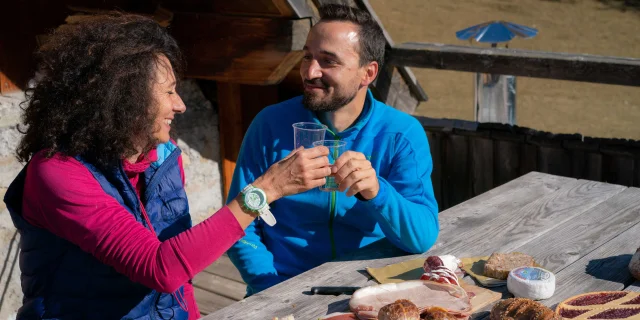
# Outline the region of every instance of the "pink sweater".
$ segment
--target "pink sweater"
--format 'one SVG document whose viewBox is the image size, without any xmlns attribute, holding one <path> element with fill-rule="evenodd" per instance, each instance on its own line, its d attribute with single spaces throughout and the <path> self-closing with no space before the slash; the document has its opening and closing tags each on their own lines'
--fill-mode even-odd
<svg viewBox="0 0 640 320">
<path fill-rule="evenodd" d="M 190 280 L 221 256 L 230 246 L 244 236 L 244 231 L 226 205 L 215 214 L 196 226 L 161 243 L 154 233 L 136 221 L 134 217 L 113 198 L 106 194 L 86 167 L 73 158 L 57 155 L 48 160 L 39 152 L 33 158 L 27 170 L 23 203 L 23 218 L 34 226 L 46 229 L 54 234 L 71 242 L 134 281 L 160 292 L 172 293 L 185 284 L 185 292 L 189 313 L 189 319 L 198 319 L 200 315 Z M 135 165 L 124 161 L 124 169 L 140 195 L 139 173 L 148 167 L 156 156 L 153 151 L 146 160 L 139 160 Z M 184 182 L 184 174 L 180 160 L 180 167 Z"/>
</svg>

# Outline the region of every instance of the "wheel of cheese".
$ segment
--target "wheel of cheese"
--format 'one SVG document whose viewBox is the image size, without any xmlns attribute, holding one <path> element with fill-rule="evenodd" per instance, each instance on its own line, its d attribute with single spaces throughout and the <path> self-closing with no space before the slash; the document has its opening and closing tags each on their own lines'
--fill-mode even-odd
<svg viewBox="0 0 640 320">
<path fill-rule="evenodd" d="M 516 297 L 537 300 L 548 299 L 554 294 L 555 288 L 555 277 L 553 273 L 544 269 L 536 267 L 521 267 L 511 270 L 507 279 L 507 286 L 509 291 Z"/>
<path fill-rule="evenodd" d="M 619 319 L 636 320 L 640 319 L 640 293 L 636 292 L 614 291 L 606 291 L 602 292 L 592 292 L 579 295 L 570 298 L 557 305 L 556 313 L 565 319 Z"/>
</svg>

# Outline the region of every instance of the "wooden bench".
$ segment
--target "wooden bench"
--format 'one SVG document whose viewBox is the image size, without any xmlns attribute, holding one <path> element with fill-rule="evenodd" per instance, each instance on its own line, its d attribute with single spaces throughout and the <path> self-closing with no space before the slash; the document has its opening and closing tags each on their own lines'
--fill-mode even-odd
<svg viewBox="0 0 640 320">
<path fill-rule="evenodd" d="M 240 274 L 226 254 L 194 277 L 193 282 L 196 300 L 202 316 L 204 316 L 229 305 L 244 298 L 246 291 L 246 285 L 243 281 Z"/>
</svg>

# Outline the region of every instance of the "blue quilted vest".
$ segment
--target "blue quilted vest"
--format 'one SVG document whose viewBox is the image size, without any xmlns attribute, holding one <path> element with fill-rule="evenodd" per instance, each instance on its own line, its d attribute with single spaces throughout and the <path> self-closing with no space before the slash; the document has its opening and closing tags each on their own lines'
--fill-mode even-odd
<svg viewBox="0 0 640 320">
<path fill-rule="evenodd" d="M 21 284 L 24 295 L 23 305 L 18 312 L 18 319 L 188 319 L 188 313 L 180 308 L 176 295 L 184 306 L 183 287 L 175 295 L 158 292 L 134 282 L 98 260 L 75 245 L 43 229 L 32 226 L 21 217 L 22 198 L 27 165 L 9 187 L 4 199 L 14 224 L 21 234 L 20 251 Z M 192 224 L 189 212 L 187 198 L 182 183 L 178 162 L 180 150 L 171 142 L 157 146 L 158 158 L 144 173 L 146 188 L 141 200 L 144 204 L 153 228 L 161 242 L 190 228 Z M 138 222 L 149 228 L 143 217 L 135 190 L 121 166 L 108 172 L 101 171 L 92 165 L 78 158 L 86 166 L 108 195 L 114 198 L 135 217 Z"/>
</svg>

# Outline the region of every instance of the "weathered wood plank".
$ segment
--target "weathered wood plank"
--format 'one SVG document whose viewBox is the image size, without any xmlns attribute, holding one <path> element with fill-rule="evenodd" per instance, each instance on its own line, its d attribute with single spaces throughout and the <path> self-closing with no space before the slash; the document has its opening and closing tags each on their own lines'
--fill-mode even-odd
<svg viewBox="0 0 640 320">
<path fill-rule="evenodd" d="M 532 240 L 514 250 L 532 255 L 540 265 L 551 271 L 557 273 L 569 265 L 638 223 L 638 216 L 640 216 L 640 189 L 628 188 L 582 214 L 578 218 L 570 219 L 543 235 L 535 237 L 532 234 Z"/>
<path fill-rule="evenodd" d="M 481 223 L 487 221 L 492 217 L 503 214 L 510 214 L 515 210 L 536 200 L 547 195 L 558 191 L 565 185 L 574 183 L 575 179 L 563 177 L 553 176 L 537 172 L 532 172 L 493 189 L 440 213 L 439 218 L 441 234 L 444 236 L 450 231 L 460 227 L 460 224 L 468 224 L 470 227 L 474 222 Z M 442 241 L 441 237 L 438 242 Z"/>
<path fill-rule="evenodd" d="M 429 143 L 433 166 L 431 177 L 435 197 L 438 204 L 441 210 L 443 208 L 442 195 L 442 169 L 443 167 L 442 162 L 443 162 L 441 149 L 442 133 L 438 132 L 426 131 Z"/>
<path fill-rule="evenodd" d="M 546 173 L 564 176 L 572 176 L 571 165 L 571 159 L 569 151 L 558 147 L 540 146 L 538 150 L 538 170 Z"/>
<path fill-rule="evenodd" d="M 640 292 L 640 281 L 636 281 L 630 285 L 626 288 L 625 287 L 625 291 L 627 291 Z"/>
<path fill-rule="evenodd" d="M 537 171 L 537 146 L 528 144 L 522 144 L 521 146 L 520 167 L 519 175 L 523 175 L 533 171 Z"/>
<path fill-rule="evenodd" d="M 392 71 L 381 71 L 378 78 L 372 87 L 372 89 L 378 98 L 383 102 L 397 109 L 409 114 L 413 114 L 419 102 L 411 93 L 410 87 L 401 74 L 399 69 L 391 67 Z M 390 75 L 392 79 L 387 79 Z"/>
<path fill-rule="evenodd" d="M 520 146 L 521 142 L 517 142 L 505 140 L 495 140 L 493 149 L 495 154 L 494 157 L 495 161 L 494 178 L 494 185 L 501 185 L 518 177 L 520 173 Z"/>
<path fill-rule="evenodd" d="M 467 137 L 451 134 L 442 139 L 444 157 L 443 166 L 443 179 L 448 182 L 443 185 L 443 206 L 447 208 L 454 206 L 466 200 L 471 198 L 471 188 L 469 172 L 469 150 Z"/>
<path fill-rule="evenodd" d="M 519 207 L 515 207 L 509 212 L 502 212 L 479 221 L 475 219 L 458 219 L 455 224 L 455 232 L 444 233 L 433 248 L 446 248 L 448 252 L 457 256 L 489 255 L 499 248 L 509 251 L 527 243 L 533 238 L 543 236 L 558 225 L 570 220 L 578 218 L 585 212 L 622 191 L 625 187 L 596 182 L 578 180 L 562 186 L 558 191 L 542 197 Z M 507 202 L 517 198 L 505 197 L 502 201 Z M 476 206 L 476 210 L 483 207 Z"/>
<path fill-rule="evenodd" d="M 560 302 L 572 296 L 586 292 L 599 291 L 612 291 L 623 290 L 625 287 L 625 283 L 631 283 L 633 279 L 628 270 L 628 265 L 632 255 L 637 248 L 637 236 L 640 232 L 640 222 L 635 225 L 608 242 L 599 247 L 556 274 L 556 290 L 553 297 L 549 299 L 540 301 L 546 305 L 554 308 Z"/>
<path fill-rule="evenodd" d="M 634 182 L 634 164 L 635 160 L 631 157 L 621 156 L 614 154 L 604 154 L 602 164 L 603 171 L 602 172 L 602 180 L 608 182 L 628 186 L 632 186 Z"/>
<path fill-rule="evenodd" d="M 471 158 L 470 170 L 472 175 L 471 179 L 472 197 L 483 193 L 494 187 L 494 183 L 493 179 L 494 173 L 494 159 L 493 140 L 475 136 L 470 136 L 470 150 Z"/>
<path fill-rule="evenodd" d="M 581 54 L 558 53 L 497 48 L 486 48 L 448 45 L 429 43 L 405 43 L 393 47 L 389 53 L 389 63 L 398 66 L 404 66 L 499 74 L 588 82 L 635 86 L 640 86 L 640 59 L 598 56 Z"/>
<path fill-rule="evenodd" d="M 596 181 L 602 181 L 602 155 L 598 153 L 590 153 L 586 155 L 587 167 L 586 169 L 587 171 L 585 179 Z"/>
<path fill-rule="evenodd" d="M 217 260 L 212 264 L 205 269 L 206 272 L 233 280 L 237 282 L 243 283 L 244 282 L 237 268 L 233 264 L 227 255 L 223 255 Z"/>
<path fill-rule="evenodd" d="M 199 310 L 202 315 L 206 315 L 233 304 L 237 301 L 236 300 L 230 299 L 200 288 L 194 287 L 194 293 Z"/>
<path fill-rule="evenodd" d="M 194 287 L 209 291 L 219 295 L 236 301 L 243 299 L 246 294 L 246 284 L 239 282 L 204 271 L 199 273 L 194 277 L 193 282 Z"/>
<path fill-rule="evenodd" d="M 311 25 L 310 19 L 301 19 L 295 20 L 229 16 L 215 14 L 183 13 L 175 13 L 169 29 L 182 48 L 189 67 L 185 73 L 186 77 L 246 84 L 265 85 L 279 83 L 303 56 L 301 52 Z"/>
</svg>

